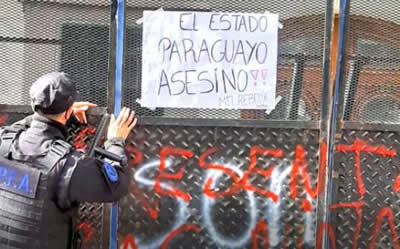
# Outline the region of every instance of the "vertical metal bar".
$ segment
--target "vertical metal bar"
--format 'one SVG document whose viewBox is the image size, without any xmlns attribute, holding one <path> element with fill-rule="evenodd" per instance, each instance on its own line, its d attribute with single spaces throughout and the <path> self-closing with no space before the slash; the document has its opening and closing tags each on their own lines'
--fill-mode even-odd
<svg viewBox="0 0 400 249">
<path fill-rule="evenodd" d="M 320 132 L 319 145 L 320 143 L 319 152 L 320 150 L 319 161 L 323 157 L 321 148 L 323 144 L 329 144 L 329 136 L 331 108 L 333 102 L 332 95 L 331 78 L 330 80 L 331 70 L 331 54 L 332 30 L 334 19 L 334 1 L 326 0 L 325 25 L 325 35 L 324 46 L 323 65 L 322 94 Z M 318 229 L 319 225 L 326 220 L 326 216 L 327 208 L 326 209 L 327 202 L 326 198 L 328 189 L 327 185 L 327 181 L 328 175 L 325 175 L 324 183 L 324 187 L 322 191 L 318 197 L 316 205 L 316 228 Z M 324 166 L 327 167 L 328 162 L 326 161 Z M 326 159 L 328 156 L 328 151 L 326 151 Z M 321 174 L 324 172 L 319 171 L 318 174 Z M 318 230 L 316 231 L 315 238 L 316 238 Z M 319 175 L 317 179 L 320 179 Z"/>
<path fill-rule="evenodd" d="M 114 112 L 117 117 L 121 111 L 122 99 L 122 86 L 123 78 L 124 44 L 125 6 L 125 0 L 117 0 L 118 4 L 117 6 L 116 21 L 116 35 L 117 33 L 116 42 L 116 53 L 115 60 L 116 64 L 115 71 L 115 95 Z M 118 204 L 113 204 L 111 208 L 110 219 L 111 219 L 110 230 L 110 238 L 109 249 L 117 249 L 117 238 L 118 216 Z"/>
<path fill-rule="evenodd" d="M 115 86 L 116 52 L 116 35 L 117 22 L 116 24 L 118 4 L 117 0 L 111 0 L 110 17 L 109 43 L 108 69 L 109 73 L 108 75 L 107 96 L 107 113 L 112 113 L 114 109 L 115 99 Z M 111 229 L 111 212 L 112 206 L 108 204 L 103 204 L 102 229 L 102 240 L 101 244 L 104 249 L 110 247 L 111 236 L 106 235 L 110 235 Z"/>
<path fill-rule="evenodd" d="M 332 203 L 334 189 L 333 182 L 334 162 L 336 134 L 338 120 L 337 117 L 337 111 L 339 103 L 339 95 L 341 87 L 341 83 L 344 77 L 346 58 L 346 44 L 348 36 L 349 13 L 350 5 L 350 0 L 340 0 L 339 23 L 339 30 L 338 55 L 333 95 L 333 102 L 331 106 L 331 112 L 329 124 L 330 126 L 328 138 L 328 155 L 327 159 L 328 163 L 327 174 L 327 183 L 326 188 L 327 192 L 326 197 L 326 202 L 324 215 L 324 219 L 327 223 L 331 223 L 331 217 L 329 211 L 329 207 Z M 324 230 L 323 248 L 330 248 L 328 233 L 327 229 Z"/>
<path fill-rule="evenodd" d="M 114 109 L 115 99 L 115 84 L 116 54 L 116 29 L 117 23 L 116 25 L 117 13 L 118 4 L 117 0 L 112 0 L 111 7 L 111 17 L 109 35 L 109 52 L 108 63 L 109 73 L 108 77 L 107 96 L 108 97 L 107 102 L 107 113 L 112 113 Z"/>
<path fill-rule="evenodd" d="M 117 36 L 116 45 L 116 55 L 115 84 L 115 104 L 114 109 L 115 115 L 119 115 L 121 109 L 122 101 L 122 91 L 123 69 L 123 62 L 124 42 L 125 8 L 125 0 L 118 0 L 117 16 L 116 29 Z"/>
<path fill-rule="evenodd" d="M 296 120 L 298 117 L 298 113 L 303 85 L 304 72 L 305 62 L 305 56 L 301 54 L 297 55 L 296 54 L 295 61 L 293 70 L 293 74 L 292 83 L 290 96 L 289 111 L 289 119 L 292 120 Z"/>
</svg>

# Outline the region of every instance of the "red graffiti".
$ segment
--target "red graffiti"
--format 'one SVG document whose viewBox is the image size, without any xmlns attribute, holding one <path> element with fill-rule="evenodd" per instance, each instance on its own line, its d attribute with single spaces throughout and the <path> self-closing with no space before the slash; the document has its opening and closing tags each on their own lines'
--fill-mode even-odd
<svg viewBox="0 0 400 249">
<path fill-rule="evenodd" d="M 289 241 L 290 237 L 289 236 L 291 228 L 291 225 L 287 224 L 286 223 L 285 230 L 285 235 L 283 243 L 283 245 L 282 249 L 288 249 Z M 298 241 L 298 245 L 297 249 L 302 249 L 303 247 L 303 241 L 302 236 L 299 236 Z"/>
<path fill-rule="evenodd" d="M 142 152 L 130 145 L 127 145 L 125 148 L 127 152 L 133 154 L 133 158 L 131 157 L 129 157 L 128 165 L 132 168 L 134 168 L 139 165 L 142 161 L 143 160 L 143 156 Z"/>
<path fill-rule="evenodd" d="M 270 177 L 275 167 L 272 167 L 266 170 L 262 169 L 256 167 L 257 159 L 257 155 L 267 156 L 271 156 L 280 158 L 283 157 L 284 152 L 280 149 L 265 148 L 257 146 L 253 146 L 250 150 L 250 165 L 248 169 L 244 174 L 241 182 L 244 189 L 256 192 L 265 196 L 272 199 L 274 202 L 278 202 L 278 196 L 274 193 L 255 186 L 251 184 L 248 180 L 250 174 L 255 173 L 262 176 L 266 178 Z"/>
<path fill-rule="evenodd" d="M 219 151 L 219 149 L 214 147 L 207 150 L 199 156 L 199 166 L 202 168 L 210 169 L 219 170 L 230 176 L 233 180 L 233 185 L 226 190 L 221 192 L 214 191 L 211 187 L 213 183 L 213 179 L 212 178 L 208 178 L 204 186 L 204 194 L 212 198 L 219 198 L 224 197 L 231 196 L 238 193 L 241 189 L 240 182 L 240 178 L 234 171 L 219 164 L 214 164 L 208 163 L 206 162 L 206 158 L 218 151 Z"/>
<path fill-rule="evenodd" d="M 183 232 L 192 231 L 198 233 L 202 230 L 201 229 L 199 226 L 192 224 L 187 224 L 180 227 L 169 234 L 165 239 L 161 245 L 161 249 L 167 249 L 170 241 L 179 234 Z"/>
<path fill-rule="evenodd" d="M 312 212 L 312 205 L 310 201 L 305 199 L 305 200 L 302 201 L 302 205 L 301 206 L 303 211 L 306 212 Z"/>
<path fill-rule="evenodd" d="M 85 244 L 89 241 L 90 241 L 94 234 L 94 230 L 90 224 L 86 223 L 81 223 L 78 227 L 77 229 L 80 231 L 83 231 L 85 234 L 83 238 L 82 243 Z"/>
<path fill-rule="evenodd" d="M 267 169 L 257 168 L 257 160 L 258 156 L 270 156 L 278 158 L 282 158 L 284 154 L 283 150 L 274 148 L 266 148 L 258 146 L 253 146 L 250 150 L 250 164 L 248 170 L 244 172 L 242 179 L 235 171 L 220 164 L 210 163 L 206 161 L 211 155 L 221 150 L 220 148 L 213 147 L 200 154 L 198 162 L 200 167 L 206 169 L 218 170 L 231 177 L 233 181 L 232 185 L 224 191 L 216 191 L 212 189 L 213 183 L 213 177 L 206 179 L 203 189 L 204 194 L 211 198 L 222 198 L 239 193 L 241 189 L 255 192 L 270 198 L 275 202 L 278 202 L 279 198 L 275 193 L 253 185 L 249 182 L 249 177 L 255 174 L 269 179 L 275 167 L 271 166 Z M 290 194 L 292 198 L 297 198 L 298 185 L 300 181 L 298 176 L 302 177 L 304 181 L 304 185 L 307 192 L 311 197 L 316 198 L 321 192 L 323 188 L 326 174 L 326 143 L 321 143 L 321 156 L 318 179 L 315 188 L 313 188 L 307 168 L 304 149 L 301 145 L 297 145 L 290 181 Z M 178 173 L 173 174 L 165 173 L 166 163 L 166 158 L 171 155 L 176 155 L 188 158 L 194 157 L 193 151 L 167 146 L 161 149 L 160 154 L 160 170 L 155 182 L 155 189 L 157 193 L 166 196 L 174 196 L 182 199 L 189 203 L 191 199 L 191 195 L 177 188 L 172 187 L 167 189 L 161 188 L 161 179 L 176 180 L 182 180 L 185 168 L 180 168 Z M 302 207 L 305 212 L 312 212 L 312 206 L 310 201 L 304 200 L 302 203 Z M 131 146 L 129 150 L 139 155 L 140 161 L 142 160 L 142 154 Z M 134 165 L 140 164 L 137 161 Z"/>
<path fill-rule="evenodd" d="M 75 137 L 73 141 L 73 144 L 76 149 L 84 150 L 85 152 L 88 148 L 88 146 L 85 142 L 85 140 L 88 136 L 92 136 L 95 134 L 96 130 L 96 128 L 94 127 L 85 127 L 84 129 L 83 127 Z"/>
<path fill-rule="evenodd" d="M 261 231 L 263 235 L 264 249 L 268 249 L 269 248 L 268 231 L 268 227 L 264 220 L 260 220 L 256 226 L 252 231 L 252 249 L 258 249 L 257 236 Z"/>
<path fill-rule="evenodd" d="M 288 247 L 289 239 L 289 235 L 291 227 L 288 223 L 285 227 L 285 238 L 283 244 L 283 249 L 287 249 Z"/>
<path fill-rule="evenodd" d="M 257 166 L 257 159 L 262 156 L 281 158 L 285 155 L 282 149 L 253 146 L 250 150 L 250 161 L 248 169 L 244 173 L 242 177 L 226 165 L 213 163 L 211 157 L 223 149 L 215 147 L 209 148 L 200 155 L 198 160 L 199 168 L 219 171 L 231 179 L 232 183 L 224 190 L 218 190 L 214 189 L 215 180 L 212 176 L 206 179 L 203 188 L 204 194 L 211 198 L 225 198 L 239 193 L 242 189 L 255 192 L 278 202 L 279 198 L 275 193 L 249 183 L 253 176 L 260 176 L 269 179 L 275 169 L 274 165 Z M 327 147 L 326 143 L 320 143 L 320 158 L 317 181 L 314 185 L 307 164 L 306 151 L 302 145 L 297 145 L 294 155 L 292 170 L 289 179 L 289 194 L 292 199 L 298 198 L 298 193 L 301 185 L 309 196 L 314 199 L 323 192 L 326 175 L 326 161 Z M 162 185 L 161 180 L 178 181 L 184 178 L 184 166 L 180 165 L 177 173 L 167 173 L 167 158 L 171 156 L 178 156 L 187 159 L 195 157 L 193 151 L 169 146 L 161 148 L 159 170 L 154 187 L 156 192 L 163 196 L 172 196 L 190 202 L 193 197 L 182 189 Z M 361 175 L 361 152 L 370 153 L 380 156 L 391 157 L 396 156 L 396 151 L 382 146 L 371 146 L 357 139 L 352 145 L 337 145 L 337 152 L 355 152 L 355 165 L 357 187 L 362 197 L 366 190 Z M 369 246 L 369 249 L 373 249 L 385 218 L 387 217 L 392 235 L 393 242 L 396 249 L 400 249 L 399 237 L 395 228 L 394 216 L 390 208 L 383 208 L 378 214 Z M 352 248 L 357 249 L 362 225 L 362 209 L 365 204 L 363 200 L 358 202 L 339 203 L 329 206 L 330 210 L 350 208 L 357 214 L 354 234 L 352 236 Z M 252 248 L 256 249 L 262 244 L 263 248 L 269 248 L 268 233 L 268 225 L 265 220 L 259 220 L 256 226 L 251 230 Z M 132 184 L 131 191 L 137 198 L 152 219 L 159 219 L 159 199 L 149 202 L 136 185 Z M 316 249 L 322 248 L 325 234 L 327 234 L 331 248 L 336 249 L 336 243 L 334 231 L 332 225 L 322 221 L 318 226 L 316 234 Z M 201 232 L 197 225 L 183 225 L 169 234 L 161 245 L 161 249 L 167 249 L 168 245 L 178 234 L 189 231 Z M 297 245 L 289 245 L 291 226 L 287 225 L 285 229 L 285 235 L 282 248 L 286 249 L 290 247 L 301 249 L 303 245 L 303 236 L 298 236 Z M 128 151 L 134 154 L 136 162 L 131 162 L 132 167 L 139 165 L 143 159 L 142 153 L 130 147 Z M 301 203 L 302 212 L 313 212 L 313 207 L 311 199 L 303 199 Z M 395 180 L 393 190 L 400 193 L 400 175 Z M 125 238 L 124 245 L 136 245 L 133 237 Z"/>
<path fill-rule="evenodd" d="M 395 192 L 400 192 L 400 175 L 398 176 L 397 176 L 394 183 L 394 187 L 393 187 Z"/>
<path fill-rule="evenodd" d="M 169 146 L 167 146 L 161 149 L 160 156 L 160 168 L 159 173 L 156 178 L 155 185 L 155 191 L 161 195 L 168 196 L 174 196 L 182 199 L 189 203 L 192 198 L 190 194 L 183 191 L 177 188 L 173 187 L 170 189 L 165 189 L 161 187 L 161 179 L 177 180 L 181 180 L 183 178 L 184 168 L 180 168 L 179 172 L 175 174 L 165 173 L 166 164 L 166 158 L 170 155 L 176 155 L 188 158 L 190 158 L 194 156 L 193 152 L 187 150 L 176 148 Z"/>
<path fill-rule="evenodd" d="M 185 232 L 192 231 L 198 233 L 202 230 L 201 229 L 200 227 L 194 224 L 185 224 L 187 225 L 183 225 L 170 233 L 167 236 L 162 243 L 160 248 L 163 249 L 167 249 L 169 244 L 173 238 L 174 239 L 178 234 Z M 123 249 L 138 249 L 135 238 L 131 235 L 129 234 L 125 236 L 123 243 Z"/>
<path fill-rule="evenodd" d="M 9 118 L 9 115 L 7 114 L 3 114 L 1 115 L 0 116 L 0 126 L 6 124 Z"/>
<path fill-rule="evenodd" d="M 320 149 L 320 160 L 319 173 L 317 183 L 314 190 L 311 183 L 310 177 L 307 171 L 307 163 L 305 157 L 305 151 L 303 146 L 299 145 L 296 146 L 295 158 L 294 159 L 293 166 L 289 183 L 290 185 L 290 195 L 294 200 L 297 196 L 298 186 L 298 176 L 300 173 L 304 181 L 304 186 L 306 191 L 312 198 L 316 198 L 321 192 L 324 186 L 325 179 L 326 173 L 326 152 L 327 148 L 326 143 L 322 143 Z"/>
<path fill-rule="evenodd" d="M 396 228 L 392 211 L 389 207 L 386 207 L 381 209 L 378 213 L 375 225 L 373 232 L 371 241 L 369 245 L 369 249 L 374 249 L 377 237 L 381 228 L 383 220 L 386 216 L 388 219 L 389 225 L 392 236 L 392 239 L 394 246 L 395 249 L 400 249 L 400 243 L 399 241 L 400 239 L 396 230 Z"/>
<path fill-rule="evenodd" d="M 128 235 L 125 236 L 123 244 L 123 249 L 137 249 L 137 247 L 135 239 L 133 236 L 128 234 Z"/>
<path fill-rule="evenodd" d="M 303 236 L 299 236 L 298 239 L 298 249 L 302 249 L 303 247 Z"/>
<path fill-rule="evenodd" d="M 359 192 L 361 196 L 364 196 L 365 192 L 366 192 L 364 184 L 362 179 L 361 172 L 360 153 L 362 152 L 373 153 L 382 156 L 394 157 L 396 155 L 396 151 L 392 149 L 388 149 L 381 145 L 382 146 L 373 147 L 375 146 L 370 146 L 364 142 L 362 141 L 357 139 L 353 144 L 354 145 L 342 145 L 342 144 L 337 146 L 337 151 L 340 152 L 347 152 L 351 151 L 355 153 L 355 161 L 356 179 Z"/>
<path fill-rule="evenodd" d="M 154 202 L 153 206 L 151 205 L 147 199 L 136 185 L 136 184 L 132 182 L 130 186 L 130 190 L 143 206 L 146 211 L 151 218 L 155 220 L 156 219 L 158 218 L 159 212 L 159 201 L 157 198 Z"/>
<path fill-rule="evenodd" d="M 353 243 L 353 249 L 357 249 L 359 236 L 361 231 L 362 213 L 362 208 L 364 204 L 363 200 L 359 202 L 343 203 L 342 203 L 331 205 L 329 208 L 332 210 L 343 208 L 354 208 L 357 216 L 356 227 L 356 229 L 353 236 L 353 240 L 352 245 Z"/>
<path fill-rule="evenodd" d="M 321 223 L 318 228 L 317 234 L 316 249 L 322 249 L 322 244 L 324 232 L 326 230 L 328 230 L 329 238 L 331 246 L 332 249 L 336 249 L 336 243 L 334 235 L 332 226 L 329 224 L 325 222 L 321 222 Z"/>
</svg>

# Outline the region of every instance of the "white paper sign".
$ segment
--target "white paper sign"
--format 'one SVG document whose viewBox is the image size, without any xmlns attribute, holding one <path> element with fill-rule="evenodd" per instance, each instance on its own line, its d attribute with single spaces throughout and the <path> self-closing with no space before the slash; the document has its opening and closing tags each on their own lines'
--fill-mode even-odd
<svg viewBox="0 0 400 249">
<path fill-rule="evenodd" d="M 141 105 L 149 108 L 160 107 L 202 108 L 245 109 L 273 109 L 275 105 L 275 98 L 277 67 L 277 46 L 279 18 L 277 14 L 252 14 L 230 13 L 193 12 L 145 11 L 143 18 L 143 53 Z"/>
</svg>

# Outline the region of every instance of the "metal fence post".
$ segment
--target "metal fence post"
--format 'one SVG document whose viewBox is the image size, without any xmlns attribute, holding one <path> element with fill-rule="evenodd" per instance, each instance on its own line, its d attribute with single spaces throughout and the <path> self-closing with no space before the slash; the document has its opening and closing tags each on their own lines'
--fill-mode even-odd
<svg viewBox="0 0 400 249">
<path fill-rule="evenodd" d="M 327 186 L 326 184 L 327 192 L 325 206 L 325 210 L 324 219 L 329 225 L 331 221 L 329 210 L 329 206 L 333 203 L 332 199 L 333 195 L 333 184 L 334 162 L 336 135 L 338 121 L 337 114 L 339 104 L 341 84 L 345 68 L 346 42 L 347 38 L 348 22 L 349 10 L 350 4 L 350 0 L 340 0 L 339 23 L 338 46 L 337 61 L 336 74 L 333 91 L 331 110 L 330 111 L 331 113 L 328 126 L 329 125 L 328 129 L 329 133 L 328 138 L 328 153 L 327 164 L 328 168 L 327 175 Z M 331 249 L 328 233 L 329 233 L 328 229 L 325 229 L 323 239 L 323 248 Z"/>
<path fill-rule="evenodd" d="M 125 0 L 117 0 L 116 21 L 116 25 L 115 60 L 115 81 L 114 113 L 117 117 L 121 111 L 122 97 L 123 72 L 124 50 L 125 13 Z M 109 249 L 117 249 L 117 238 L 118 216 L 118 204 L 116 203 L 112 205 L 110 215 L 110 236 Z"/>
</svg>

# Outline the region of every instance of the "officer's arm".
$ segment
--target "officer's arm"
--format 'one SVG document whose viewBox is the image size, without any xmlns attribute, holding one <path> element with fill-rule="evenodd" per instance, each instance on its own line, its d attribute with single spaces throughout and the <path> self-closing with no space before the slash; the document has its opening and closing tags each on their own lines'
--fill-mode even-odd
<svg viewBox="0 0 400 249">
<path fill-rule="evenodd" d="M 107 202 L 116 201 L 124 195 L 128 193 L 128 187 L 130 182 L 129 169 L 127 165 L 126 155 L 124 149 L 124 142 L 127 137 L 135 126 L 137 121 L 135 117 L 135 113 L 128 108 L 123 107 L 117 119 L 112 114 L 107 132 L 107 137 L 111 139 L 105 143 L 106 150 L 116 154 L 124 158 L 123 162 L 117 167 L 103 167 L 104 164 L 91 158 L 82 160 L 79 161 L 77 166 L 75 169 L 71 179 L 69 196 L 71 201 L 84 201 Z"/>
<path fill-rule="evenodd" d="M 113 139 L 105 143 L 105 149 L 124 158 L 123 163 L 118 164 L 114 168 L 118 176 L 116 181 L 112 181 L 116 179 L 111 177 L 106 172 L 101 161 L 90 158 L 86 158 L 79 160 L 74 170 L 73 171 L 69 186 L 69 198 L 71 201 L 102 202 L 112 202 L 116 201 L 128 193 L 128 188 L 130 181 L 130 171 L 127 164 L 126 155 L 124 148 L 124 143 L 122 139 Z"/>
</svg>

